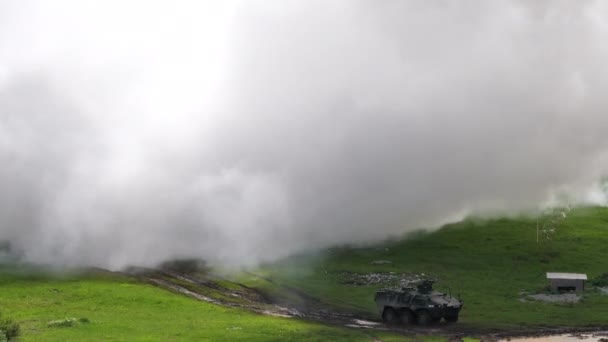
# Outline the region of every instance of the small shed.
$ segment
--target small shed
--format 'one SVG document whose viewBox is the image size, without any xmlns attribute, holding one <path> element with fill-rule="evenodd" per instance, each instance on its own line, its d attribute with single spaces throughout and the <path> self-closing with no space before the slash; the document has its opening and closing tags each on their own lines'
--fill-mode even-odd
<svg viewBox="0 0 608 342">
<path fill-rule="evenodd" d="M 585 286 L 585 281 L 588 279 L 586 274 L 571 273 L 567 273 L 547 272 L 547 278 L 550 282 L 551 290 L 555 292 L 570 291 L 574 291 L 579 292 L 584 290 Z"/>
</svg>

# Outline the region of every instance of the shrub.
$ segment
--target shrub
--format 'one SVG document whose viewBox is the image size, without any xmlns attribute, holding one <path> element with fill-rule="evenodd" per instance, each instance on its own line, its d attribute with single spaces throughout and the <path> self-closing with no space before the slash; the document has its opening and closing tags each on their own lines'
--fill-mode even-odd
<svg viewBox="0 0 608 342">
<path fill-rule="evenodd" d="M 608 273 L 602 273 L 602 274 L 592 279 L 590 282 L 593 286 L 601 287 L 608 286 Z"/>
<path fill-rule="evenodd" d="M 19 325 L 15 322 L 9 319 L 0 319 L 0 342 L 2 337 L 3 337 L 8 341 L 15 339 L 20 333 L 20 329 Z"/>
<path fill-rule="evenodd" d="M 196 259 L 177 259 L 173 260 L 162 262 L 159 267 L 164 270 L 182 273 L 188 274 L 197 273 L 207 273 L 209 270 L 204 260 Z"/>
<path fill-rule="evenodd" d="M 20 333 L 20 327 L 17 323 L 10 319 L 2 318 L 2 316 L 0 313 L 0 342 L 5 341 L 10 341 L 18 337 Z"/>
</svg>

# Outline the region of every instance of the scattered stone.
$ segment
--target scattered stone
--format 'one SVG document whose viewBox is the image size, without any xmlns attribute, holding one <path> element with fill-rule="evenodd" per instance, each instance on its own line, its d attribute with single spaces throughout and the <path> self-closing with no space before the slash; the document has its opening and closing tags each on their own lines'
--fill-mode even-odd
<svg viewBox="0 0 608 342">
<path fill-rule="evenodd" d="M 349 285 L 358 286 L 381 285 L 389 287 L 411 287 L 416 283 L 424 279 L 423 275 L 408 273 L 397 273 L 393 272 L 385 273 L 369 273 L 363 274 L 347 272 L 343 272 L 338 275 L 340 283 Z"/>
<path fill-rule="evenodd" d="M 381 326 L 382 324 L 378 322 L 374 322 L 366 320 L 360 319 L 354 319 L 349 323 L 345 324 L 346 327 L 357 328 L 368 328 L 366 329 L 373 328 L 371 329 Z"/>
<path fill-rule="evenodd" d="M 608 295 L 608 287 L 598 287 L 599 290 L 604 294 Z"/>
<path fill-rule="evenodd" d="M 66 319 L 55 320 L 48 322 L 47 325 L 49 327 L 71 327 L 75 326 L 78 321 L 76 318 L 64 318 Z"/>
<path fill-rule="evenodd" d="M 582 297 L 576 294 L 572 293 L 566 293 L 564 294 L 540 294 L 528 295 L 528 299 L 529 298 L 539 301 L 554 303 L 575 303 L 580 301 Z"/>
</svg>

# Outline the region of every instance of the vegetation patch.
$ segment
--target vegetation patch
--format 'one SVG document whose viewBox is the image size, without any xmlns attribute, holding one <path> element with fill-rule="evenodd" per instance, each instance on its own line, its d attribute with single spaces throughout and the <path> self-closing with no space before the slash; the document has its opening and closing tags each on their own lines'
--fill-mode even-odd
<svg viewBox="0 0 608 342">
<path fill-rule="evenodd" d="M 608 286 L 608 272 L 605 272 L 593 278 L 590 282 L 591 285 L 598 287 L 604 287 Z"/>
<path fill-rule="evenodd" d="M 15 339 L 19 336 L 20 332 L 20 328 L 19 324 L 12 320 L 3 317 L 0 312 L 0 341 L 11 341 Z"/>
</svg>

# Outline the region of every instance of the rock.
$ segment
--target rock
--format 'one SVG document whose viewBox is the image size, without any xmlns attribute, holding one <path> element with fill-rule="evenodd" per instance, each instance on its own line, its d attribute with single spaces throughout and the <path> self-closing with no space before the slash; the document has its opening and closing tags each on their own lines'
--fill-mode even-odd
<svg viewBox="0 0 608 342">
<path fill-rule="evenodd" d="M 386 260 L 374 260 L 376 261 L 372 261 L 371 264 L 376 265 L 388 264 L 392 264 L 392 261 Z"/>
</svg>

